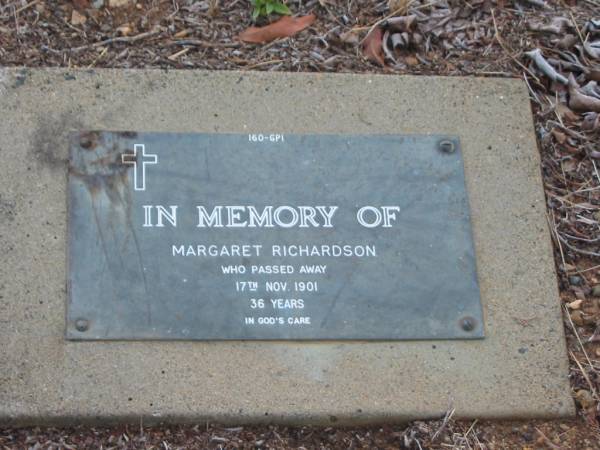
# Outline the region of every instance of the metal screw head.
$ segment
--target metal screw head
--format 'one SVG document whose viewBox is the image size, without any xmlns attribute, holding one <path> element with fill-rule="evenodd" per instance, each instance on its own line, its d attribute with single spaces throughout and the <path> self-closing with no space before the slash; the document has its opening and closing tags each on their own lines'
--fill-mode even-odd
<svg viewBox="0 0 600 450">
<path fill-rule="evenodd" d="M 448 153 L 446 154 L 454 153 L 456 149 L 454 142 L 450 140 L 441 140 L 438 145 L 439 149 L 442 153 Z"/>
<path fill-rule="evenodd" d="M 476 321 L 473 317 L 467 316 L 466 316 L 461 319 L 460 318 L 459 324 L 461 328 L 465 331 L 469 332 L 474 330 L 476 326 Z"/>
<path fill-rule="evenodd" d="M 76 330 L 80 332 L 84 332 L 88 330 L 89 328 L 89 321 L 86 319 L 80 318 L 75 321 L 75 326 Z"/>
</svg>

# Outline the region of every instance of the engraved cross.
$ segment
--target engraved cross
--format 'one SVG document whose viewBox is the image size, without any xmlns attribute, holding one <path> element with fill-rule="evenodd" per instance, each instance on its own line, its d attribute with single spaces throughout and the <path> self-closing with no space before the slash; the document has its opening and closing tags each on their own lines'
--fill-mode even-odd
<svg viewBox="0 0 600 450">
<path fill-rule="evenodd" d="M 146 164 L 158 164 L 158 158 L 156 154 L 145 154 L 145 144 L 135 144 L 133 153 L 126 154 L 122 154 L 122 164 L 133 164 L 134 168 L 134 190 L 144 191 L 146 186 L 145 181 Z M 140 160 L 138 164 L 138 150 L 141 150 Z"/>
</svg>

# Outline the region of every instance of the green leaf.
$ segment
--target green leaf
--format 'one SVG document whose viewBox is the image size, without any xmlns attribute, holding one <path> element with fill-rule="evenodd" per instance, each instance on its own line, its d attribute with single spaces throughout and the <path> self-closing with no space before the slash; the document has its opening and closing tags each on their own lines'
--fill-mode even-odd
<svg viewBox="0 0 600 450">
<path fill-rule="evenodd" d="M 274 3 L 270 2 L 269 1 L 266 5 L 266 13 L 267 15 L 272 13 L 274 11 L 275 5 Z"/>
<path fill-rule="evenodd" d="M 255 20 L 257 19 L 260 14 L 260 7 L 255 7 L 252 13 L 252 19 Z"/>
<path fill-rule="evenodd" d="M 291 13 L 287 5 L 278 2 L 273 4 L 274 8 L 273 10 L 278 13 L 281 14 L 286 15 L 290 15 Z"/>
</svg>

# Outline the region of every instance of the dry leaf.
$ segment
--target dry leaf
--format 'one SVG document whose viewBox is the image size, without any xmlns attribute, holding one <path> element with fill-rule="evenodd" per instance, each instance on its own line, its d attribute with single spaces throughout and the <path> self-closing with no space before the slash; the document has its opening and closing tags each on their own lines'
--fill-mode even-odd
<svg viewBox="0 0 600 450">
<path fill-rule="evenodd" d="M 417 15 L 408 15 L 410 16 L 395 17 L 388 19 L 384 22 L 386 27 L 387 28 L 395 32 L 407 32 L 412 31 L 416 23 Z"/>
<path fill-rule="evenodd" d="M 569 303 L 567 305 L 570 309 L 575 310 L 580 309 L 583 302 L 583 300 L 579 299 Z"/>
<path fill-rule="evenodd" d="M 579 116 L 575 113 L 569 108 L 565 105 L 561 103 L 557 103 L 555 107 L 555 111 L 558 116 L 561 118 L 559 119 L 569 122 L 575 122 L 579 120 Z"/>
<path fill-rule="evenodd" d="M 83 12 L 85 9 L 89 8 L 90 4 L 89 0 L 73 0 L 73 3 L 74 7 Z"/>
<path fill-rule="evenodd" d="M 390 11 L 390 12 L 403 14 L 407 11 L 411 0 L 388 0 L 388 7 Z"/>
<path fill-rule="evenodd" d="M 317 17 L 313 14 L 297 17 L 285 16 L 275 22 L 263 27 L 250 27 L 241 33 L 238 37 L 241 41 L 252 43 L 264 43 L 272 41 L 276 39 L 291 36 L 301 31 L 311 25 Z"/>
<path fill-rule="evenodd" d="M 557 34 L 563 34 L 567 28 L 572 26 L 570 22 L 567 18 L 563 17 L 555 17 L 549 25 L 546 25 L 540 22 L 533 20 L 528 22 L 527 25 L 528 29 L 535 31 L 547 32 Z"/>
<path fill-rule="evenodd" d="M 108 0 L 108 6 L 111 8 L 115 8 L 125 6 L 131 2 L 131 0 Z"/>
<path fill-rule="evenodd" d="M 74 9 L 72 12 L 71 20 L 71 24 L 76 26 L 79 25 L 83 25 L 87 20 L 86 16 L 80 13 L 76 10 Z"/>
<path fill-rule="evenodd" d="M 345 43 L 349 44 L 356 45 L 359 43 L 359 37 L 357 32 L 353 30 L 349 30 L 340 34 L 340 40 Z"/>
<path fill-rule="evenodd" d="M 581 126 L 582 130 L 587 131 L 594 131 L 600 128 L 600 115 L 595 112 L 590 112 L 585 114 Z"/>
<path fill-rule="evenodd" d="M 552 43 L 557 45 L 560 48 L 564 49 L 568 49 L 572 47 L 578 42 L 579 42 L 579 38 L 576 35 L 572 34 L 567 34 L 562 37 L 563 38 L 556 39 L 551 41 Z"/>
<path fill-rule="evenodd" d="M 368 33 L 364 40 L 363 45 L 363 55 L 368 59 L 382 66 L 385 64 L 383 54 L 382 44 L 383 36 L 383 32 L 380 27 L 376 26 Z"/>
<path fill-rule="evenodd" d="M 407 65 L 411 66 L 415 66 L 419 64 L 419 60 L 413 55 L 408 55 L 404 60 Z"/>
<path fill-rule="evenodd" d="M 600 112 L 600 99 L 590 96 L 584 94 L 579 91 L 579 86 L 575 80 L 572 74 L 569 77 L 568 87 L 569 95 L 569 104 L 570 108 L 576 111 L 590 112 L 591 111 L 596 112 Z"/>
<path fill-rule="evenodd" d="M 554 137 L 558 143 L 563 144 L 565 143 L 567 136 L 563 133 L 555 129 L 552 129 L 551 132 Z"/>
<path fill-rule="evenodd" d="M 123 36 L 127 36 L 131 34 L 132 30 L 131 26 L 127 23 L 120 26 L 116 29 L 117 32 Z"/>
<path fill-rule="evenodd" d="M 566 78 L 555 70 L 544 57 L 540 49 L 535 49 L 525 53 L 535 64 L 539 70 L 549 77 L 551 80 L 559 82 L 566 85 L 568 82 L 567 78 Z"/>
</svg>

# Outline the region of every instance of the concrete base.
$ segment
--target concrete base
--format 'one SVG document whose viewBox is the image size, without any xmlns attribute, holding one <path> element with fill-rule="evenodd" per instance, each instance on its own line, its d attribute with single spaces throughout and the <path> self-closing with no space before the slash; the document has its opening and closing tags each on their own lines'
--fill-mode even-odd
<svg viewBox="0 0 600 450">
<path fill-rule="evenodd" d="M 0 423 L 13 425 L 99 421 L 187 421 L 319 423 L 360 423 L 441 417 L 451 404 L 456 410 L 455 417 L 482 418 L 560 417 L 575 414 L 567 378 L 568 366 L 549 232 L 546 224 L 544 198 L 527 90 L 520 80 L 494 79 L 187 71 L 183 72 L 102 70 L 86 71 L 0 69 Z M 66 166 L 68 132 L 79 129 L 204 132 L 375 133 L 459 134 L 463 147 L 487 337 L 481 341 L 363 342 L 65 342 Z"/>
</svg>

